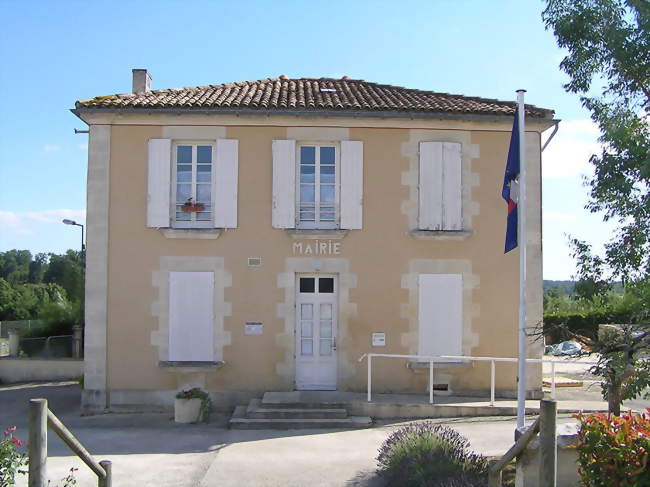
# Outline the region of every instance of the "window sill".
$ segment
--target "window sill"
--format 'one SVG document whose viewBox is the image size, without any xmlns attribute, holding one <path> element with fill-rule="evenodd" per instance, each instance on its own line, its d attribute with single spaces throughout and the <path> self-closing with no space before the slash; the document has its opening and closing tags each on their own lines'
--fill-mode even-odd
<svg viewBox="0 0 650 487">
<path fill-rule="evenodd" d="M 433 362 L 433 368 L 436 369 L 445 368 L 466 367 L 471 365 L 471 361 L 467 360 L 450 360 L 441 359 Z M 423 361 L 408 361 L 407 367 L 414 370 L 429 369 L 429 362 Z"/>
<path fill-rule="evenodd" d="M 456 241 L 465 240 L 471 236 L 472 236 L 473 231 L 457 230 L 411 230 L 410 235 L 419 240 L 423 240 Z"/>
<path fill-rule="evenodd" d="M 339 240 L 344 238 L 347 234 L 349 230 L 331 229 L 290 229 L 286 232 L 294 239 L 322 239 Z"/>
<path fill-rule="evenodd" d="M 223 231 L 222 229 L 208 228 L 160 228 L 159 231 L 165 237 L 171 239 L 217 239 Z"/>
<path fill-rule="evenodd" d="M 187 373 L 206 372 L 220 369 L 226 364 L 222 361 L 211 362 L 199 361 L 159 361 L 159 367 L 172 372 Z"/>
</svg>

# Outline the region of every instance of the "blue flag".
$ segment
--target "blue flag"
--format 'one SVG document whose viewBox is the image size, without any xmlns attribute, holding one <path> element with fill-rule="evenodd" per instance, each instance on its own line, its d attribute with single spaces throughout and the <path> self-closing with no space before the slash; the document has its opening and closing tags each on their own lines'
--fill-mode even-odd
<svg viewBox="0 0 650 487">
<path fill-rule="evenodd" d="M 503 185 L 502 192 L 502 197 L 507 203 L 508 207 L 506 233 L 504 254 L 517 247 L 518 243 L 517 233 L 518 221 L 517 211 L 519 195 L 519 189 L 518 178 L 520 170 L 520 148 L 519 133 L 518 114 L 516 113 L 514 119 Z"/>
</svg>

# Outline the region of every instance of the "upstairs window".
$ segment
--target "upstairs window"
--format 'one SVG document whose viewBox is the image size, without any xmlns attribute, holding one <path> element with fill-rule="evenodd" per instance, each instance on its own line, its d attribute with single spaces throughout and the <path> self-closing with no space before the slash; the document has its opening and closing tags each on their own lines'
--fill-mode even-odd
<svg viewBox="0 0 650 487">
<path fill-rule="evenodd" d="M 173 204 L 172 212 L 176 227 L 182 228 L 187 227 L 212 227 L 213 205 L 212 195 L 213 177 L 214 146 L 210 144 L 180 144 L 174 144 L 173 157 L 174 179 L 172 200 Z"/>
<path fill-rule="evenodd" d="M 338 151 L 336 146 L 329 144 L 300 144 L 298 148 L 298 172 L 299 176 L 297 196 L 297 227 L 307 229 L 312 228 L 316 229 L 337 228 L 339 224 L 338 210 L 339 200 Z"/>
<path fill-rule="evenodd" d="M 170 139 L 150 139 L 148 143 L 147 221 L 149 228 L 237 228 L 238 174 L 238 139 L 223 139 L 196 141 L 179 141 L 175 142 Z"/>
<path fill-rule="evenodd" d="M 272 224 L 273 228 L 289 229 L 347 229 L 354 230 L 362 228 L 363 206 L 363 142 L 343 140 L 334 142 L 298 142 L 294 140 L 274 140 L 272 145 L 273 173 Z"/>
</svg>

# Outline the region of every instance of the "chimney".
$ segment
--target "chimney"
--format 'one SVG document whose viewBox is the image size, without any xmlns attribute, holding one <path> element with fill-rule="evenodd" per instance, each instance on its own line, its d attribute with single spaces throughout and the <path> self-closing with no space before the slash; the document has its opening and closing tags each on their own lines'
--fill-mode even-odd
<svg viewBox="0 0 650 487">
<path fill-rule="evenodd" d="M 133 69 L 132 72 L 133 78 L 132 85 L 132 89 L 133 93 L 138 94 L 151 91 L 151 83 L 152 79 L 150 73 L 145 69 Z"/>
</svg>

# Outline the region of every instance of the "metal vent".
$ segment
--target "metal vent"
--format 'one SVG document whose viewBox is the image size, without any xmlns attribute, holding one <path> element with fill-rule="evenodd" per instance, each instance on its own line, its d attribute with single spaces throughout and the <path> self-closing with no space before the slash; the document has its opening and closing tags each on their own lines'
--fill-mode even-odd
<svg viewBox="0 0 650 487">
<path fill-rule="evenodd" d="M 248 260 L 248 266 L 250 267 L 254 267 L 261 266 L 262 262 L 262 261 L 261 257 L 249 257 Z"/>
</svg>

